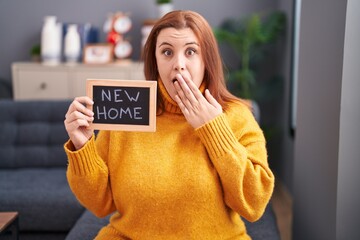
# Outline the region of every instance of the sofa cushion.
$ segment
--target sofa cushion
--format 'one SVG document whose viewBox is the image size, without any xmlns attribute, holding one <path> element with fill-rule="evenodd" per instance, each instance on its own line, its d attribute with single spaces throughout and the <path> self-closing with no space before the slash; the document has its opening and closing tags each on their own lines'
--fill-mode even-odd
<svg viewBox="0 0 360 240">
<path fill-rule="evenodd" d="M 0 100 L 0 168 L 40 167 L 66 167 L 66 156 L 62 146 L 68 138 L 64 125 L 65 114 L 70 103 L 69 101 L 22 101 Z"/>
<path fill-rule="evenodd" d="M 21 232 L 20 236 L 19 237 L 20 240 L 63 240 L 66 238 L 67 232 Z M 4 239 L 0 238 L 2 240 L 14 240 L 14 237 L 12 236 L 11 235 L 8 239 Z"/>
<path fill-rule="evenodd" d="M 248 233 L 253 240 L 280 240 L 280 235 L 277 227 L 275 214 L 274 214 L 271 203 L 266 207 L 264 214 L 259 220 L 255 222 L 251 222 L 244 220 Z M 106 226 L 109 222 L 110 215 L 104 218 L 98 218 L 90 212 L 86 210 L 76 223 L 69 233 L 65 240 L 76 240 L 80 239 L 85 240 L 89 240 L 94 239 L 97 234 L 103 226 Z"/>
<path fill-rule="evenodd" d="M 0 211 L 19 211 L 19 223 L 21 231 L 69 231 L 83 212 L 84 208 L 80 205 L 72 193 L 68 185 L 66 178 L 66 168 L 60 168 L 36 169 L 30 168 L 22 169 L 0 169 Z"/>
<path fill-rule="evenodd" d="M 110 215 L 104 218 L 98 218 L 90 212 L 87 209 L 82 215 L 66 237 L 66 240 L 78 240 L 80 239 L 85 240 L 89 240 L 94 239 L 97 234 L 103 226 L 105 226 L 109 223 Z"/>
<path fill-rule="evenodd" d="M 272 206 L 271 201 L 267 206 L 263 215 L 258 221 L 254 222 L 249 222 L 245 220 L 244 220 L 247 230 L 248 234 L 250 235 L 253 240 L 264 240 L 262 239 L 271 240 L 280 240 L 280 234 L 277 225 L 276 217 L 272 208 Z"/>
</svg>

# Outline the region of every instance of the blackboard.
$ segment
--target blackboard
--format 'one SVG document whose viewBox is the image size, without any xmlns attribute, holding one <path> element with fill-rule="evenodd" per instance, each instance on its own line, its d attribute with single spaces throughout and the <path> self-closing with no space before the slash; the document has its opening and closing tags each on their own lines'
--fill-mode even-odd
<svg viewBox="0 0 360 240">
<path fill-rule="evenodd" d="M 121 80 L 99 79 L 88 79 L 86 84 L 87 94 L 94 102 L 94 106 L 90 107 L 94 114 L 94 120 L 90 125 L 91 128 L 101 130 L 143 131 L 156 131 L 156 89 L 157 83 L 156 81 L 134 80 Z"/>
</svg>

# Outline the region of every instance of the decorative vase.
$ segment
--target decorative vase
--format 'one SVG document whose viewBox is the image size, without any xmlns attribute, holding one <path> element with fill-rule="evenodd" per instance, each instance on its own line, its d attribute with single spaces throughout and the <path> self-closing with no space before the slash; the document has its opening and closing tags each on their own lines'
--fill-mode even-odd
<svg viewBox="0 0 360 240">
<path fill-rule="evenodd" d="M 60 23 L 56 23 L 56 17 L 54 16 L 47 16 L 44 18 L 44 22 L 41 33 L 41 54 L 42 62 L 47 65 L 55 65 L 60 63 L 61 59 L 62 30 L 61 25 Z"/>
<path fill-rule="evenodd" d="M 81 52 L 81 41 L 77 26 L 76 24 L 70 24 L 68 27 L 67 33 L 66 33 L 64 41 L 64 51 L 65 61 L 68 63 L 75 63 L 79 61 Z"/>
<path fill-rule="evenodd" d="M 141 44 L 141 48 L 142 50 L 144 46 L 151 31 L 153 27 L 156 22 L 156 19 L 145 19 L 141 28 L 141 37 L 142 35 Z"/>
<path fill-rule="evenodd" d="M 161 4 L 158 4 L 158 17 L 160 18 L 162 17 L 169 12 L 173 11 L 174 9 L 174 7 L 172 3 L 165 3 Z"/>
</svg>

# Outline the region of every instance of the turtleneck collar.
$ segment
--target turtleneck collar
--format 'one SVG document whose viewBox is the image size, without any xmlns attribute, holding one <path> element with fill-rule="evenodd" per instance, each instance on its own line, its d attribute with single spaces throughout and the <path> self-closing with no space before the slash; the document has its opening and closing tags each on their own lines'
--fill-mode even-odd
<svg viewBox="0 0 360 240">
<path fill-rule="evenodd" d="M 178 105 L 171 97 L 168 93 L 161 79 L 159 77 L 158 81 L 159 91 L 161 96 L 163 100 L 165 111 L 167 112 L 179 114 L 182 114 L 181 110 Z M 204 94 L 206 87 L 205 81 L 203 81 L 199 88 L 202 94 L 203 92 Z"/>
</svg>

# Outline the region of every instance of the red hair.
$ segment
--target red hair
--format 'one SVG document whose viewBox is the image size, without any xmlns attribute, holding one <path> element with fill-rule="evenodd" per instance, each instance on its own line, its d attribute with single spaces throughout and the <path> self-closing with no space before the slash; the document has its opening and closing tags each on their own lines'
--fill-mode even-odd
<svg viewBox="0 0 360 240">
<path fill-rule="evenodd" d="M 144 47 L 143 55 L 144 65 L 144 75 L 147 80 L 159 80 L 159 74 L 155 55 L 157 38 L 162 29 L 169 28 L 182 29 L 189 28 L 193 31 L 197 38 L 202 51 L 201 52 L 205 67 L 204 79 L 206 86 L 215 99 L 219 102 L 221 106 L 225 109 L 229 103 L 239 99 L 233 95 L 227 90 L 224 76 L 222 59 L 221 59 L 217 42 L 213 33 L 212 29 L 206 20 L 198 13 L 191 11 L 183 11 L 179 10 L 168 13 L 156 22 L 150 34 Z M 161 106 L 162 101 L 161 96 L 158 96 L 158 106 Z"/>
</svg>

